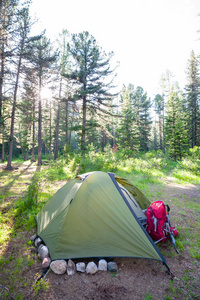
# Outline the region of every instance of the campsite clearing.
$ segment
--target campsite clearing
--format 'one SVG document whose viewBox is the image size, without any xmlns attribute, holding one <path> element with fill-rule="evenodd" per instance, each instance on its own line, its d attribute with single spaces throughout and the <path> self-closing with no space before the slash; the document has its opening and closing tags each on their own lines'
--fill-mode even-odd
<svg viewBox="0 0 200 300">
<path fill-rule="evenodd" d="M 175 277 L 172 282 L 166 273 L 166 269 L 159 261 L 131 258 L 115 258 L 119 268 L 118 273 L 99 272 L 94 275 L 76 274 L 72 276 L 65 275 L 56 275 L 51 271 L 36 285 L 36 280 L 42 274 L 41 262 L 37 256 L 36 249 L 30 244 L 30 237 L 36 233 L 36 227 L 28 229 L 16 225 L 16 219 L 17 214 L 15 204 L 19 197 L 23 196 L 30 183 L 31 177 L 38 166 L 31 164 L 16 165 L 13 171 L 0 170 L 1 224 L 0 251 L 0 295 L 5 299 L 66 299 L 75 300 L 92 299 L 96 300 L 105 299 L 143 300 L 152 299 L 158 300 L 171 299 L 200 299 L 200 255 L 199 251 L 200 247 L 200 187 L 192 184 L 179 184 L 174 177 L 165 177 L 160 184 L 153 183 L 149 185 L 150 192 L 155 198 L 150 201 L 161 200 L 169 204 L 171 210 L 170 214 L 172 225 L 178 226 L 179 236 L 176 240 L 180 254 L 178 255 L 170 244 L 161 244 L 157 246 L 165 258 Z M 41 192 L 43 199 L 51 195 L 67 182 L 61 181 L 51 183 L 47 182 L 43 183 Z M 132 174 L 128 174 L 130 183 Z M 86 259 L 85 262 L 93 260 Z M 31 214 L 26 218 L 31 218 Z"/>
</svg>

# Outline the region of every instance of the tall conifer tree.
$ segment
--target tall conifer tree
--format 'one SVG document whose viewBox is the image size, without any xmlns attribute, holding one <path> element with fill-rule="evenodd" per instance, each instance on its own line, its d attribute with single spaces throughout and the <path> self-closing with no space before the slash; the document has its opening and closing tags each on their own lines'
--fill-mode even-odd
<svg viewBox="0 0 200 300">
<path fill-rule="evenodd" d="M 73 59 L 72 64 L 72 71 L 65 75 L 74 82 L 76 89 L 74 93 L 73 100 L 82 100 L 82 118 L 81 141 L 81 150 L 84 151 L 86 146 L 86 132 L 90 126 L 87 119 L 87 112 L 91 111 L 95 113 L 100 112 L 104 113 L 108 113 L 108 108 L 111 104 L 114 95 L 109 91 L 112 87 L 113 83 L 112 84 L 113 77 L 110 81 L 108 76 L 113 74 L 113 70 L 111 70 L 110 65 L 110 61 L 113 53 L 106 54 L 98 45 L 94 37 L 87 32 L 83 32 L 81 33 L 72 35 L 72 41 L 69 46 L 69 51 Z"/>
<path fill-rule="evenodd" d="M 52 68 L 53 63 L 55 62 L 57 57 L 57 52 L 53 51 L 50 40 L 46 37 L 47 36 L 42 35 L 39 40 L 35 42 L 32 46 L 31 52 L 30 61 L 32 63 L 38 79 L 38 165 L 42 165 L 42 103 L 41 94 L 42 88 L 46 82 L 47 79 L 49 79 Z"/>
<path fill-rule="evenodd" d="M 187 73 L 188 79 L 188 83 L 186 87 L 186 96 L 187 94 L 186 103 L 186 107 L 188 115 L 188 134 L 190 145 L 193 149 L 194 146 L 199 146 L 200 144 L 200 112 L 199 108 L 200 102 L 200 85 L 199 66 L 199 62 L 193 51 L 192 50 L 190 59 L 188 63 Z"/>
<path fill-rule="evenodd" d="M 121 98 L 121 110 L 122 116 L 120 120 L 117 132 L 118 132 L 118 143 L 122 146 L 120 147 L 129 149 L 133 151 L 138 151 L 139 149 L 139 131 L 135 119 L 133 107 L 134 91 L 134 86 L 130 84 L 127 88 L 124 86 L 122 91 Z"/>
<path fill-rule="evenodd" d="M 183 98 L 181 94 L 177 84 L 173 84 L 175 85 L 172 85 L 171 90 L 167 104 L 167 110 L 165 130 L 166 132 L 166 142 L 170 156 L 174 158 L 175 160 L 180 159 L 181 159 L 187 150 L 188 148 L 187 132 L 187 128 L 186 115 L 184 111 L 183 100 Z"/>
</svg>

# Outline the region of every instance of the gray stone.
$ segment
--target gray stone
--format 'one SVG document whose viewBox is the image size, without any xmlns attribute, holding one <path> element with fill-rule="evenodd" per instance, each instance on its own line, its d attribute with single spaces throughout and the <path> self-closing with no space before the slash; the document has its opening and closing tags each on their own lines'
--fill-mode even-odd
<svg viewBox="0 0 200 300">
<path fill-rule="evenodd" d="M 36 237 L 36 235 L 32 235 L 34 236 L 31 236 L 30 240 L 33 242 L 35 241 Z"/>
<path fill-rule="evenodd" d="M 42 268 L 46 268 L 49 267 L 49 266 L 51 262 L 51 261 L 50 257 L 45 257 L 42 262 Z"/>
<path fill-rule="evenodd" d="M 93 262 L 89 262 L 87 265 L 86 269 L 86 273 L 89 274 L 95 274 L 98 270 L 97 265 Z"/>
<path fill-rule="evenodd" d="M 40 244 L 37 250 L 39 252 L 42 247 L 46 245 L 42 244 Z"/>
<path fill-rule="evenodd" d="M 49 256 L 49 254 L 48 247 L 44 245 L 42 245 L 42 246 L 38 248 L 38 256 L 40 259 L 44 259 L 44 258 Z"/>
<path fill-rule="evenodd" d="M 39 246 L 42 242 L 43 241 L 39 238 L 36 238 L 35 241 L 35 246 L 38 247 L 39 247 Z"/>
<path fill-rule="evenodd" d="M 69 258 L 67 265 L 67 274 L 70 275 L 74 275 L 76 271 L 75 263 L 70 259 Z"/>
<path fill-rule="evenodd" d="M 108 262 L 107 267 L 107 269 L 111 272 L 116 272 L 118 270 L 118 266 L 117 266 L 116 262 Z"/>
<path fill-rule="evenodd" d="M 79 273 L 80 272 L 84 273 L 86 271 L 86 267 L 84 262 L 80 262 L 76 264 L 76 269 Z"/>
<path fill-rule="evenodd" d="M 103 271 L 107 271 L 107 264 L 106 260 L 102 259 L 100 261 L 99 259 L 98 266 L 98 270 Z"/>
<path fill-rule="evenodd" d="M 55 260 L 57 261 L 52 261 L 50 265 L 51 270 L 55 273 L 60 275 L 66 273 L 67 269 L 67 262 L 64 260 Z"/>
</svg>

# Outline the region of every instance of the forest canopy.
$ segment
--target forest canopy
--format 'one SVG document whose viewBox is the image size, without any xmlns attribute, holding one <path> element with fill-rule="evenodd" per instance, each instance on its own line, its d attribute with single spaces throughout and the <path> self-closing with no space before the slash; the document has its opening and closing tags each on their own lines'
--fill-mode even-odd
<svg viewBox="0 0 200 300">
<path fill-rule="evenodd" d="M 114 52 L 106 53 L 91 34 L 85 30 L 77 34 L 69 33 L 67 29 L 63 29 L 56 41 L 51 41 L 46 35 L 45 30 L 41 30 L 35 37 L 31 35 L 32 26 L 36 21 L 31 19 L 29 11 L 31 1 L 3 0 L 0 4 L 0 157 L 2 161 L 7 161 L 7 169 L 12 169 L 12 158 L 22 156 L 24 160 L 37 161 L 40 166 L 43 158 L 56 160 L 59 156 L 71 153 L 80 152 L 84 155 L 91 146 L 97 151 L 105 151 L 108 147 L 114 151 L 120 151 L 126 156 L 131 156 L 140 152 L 147 152 L 152 150 L 165 152 L 176 161 L 189 153 L 189 148 L 200 147 L 200 116 L 199 104 L 200 95 L 199 56 L 192 51 L 186 67 L 187 84 L 183 90 L 180 89 L 178 82 L 173 81 L 173 74 L 168 70 L 161 75 L 160 86 L 160 93 L 151 99 L 143 88 L 132 83 L 128 85 L 116 86 L 116 77 L 119 66 L 114 61 Z"/>
</svg>

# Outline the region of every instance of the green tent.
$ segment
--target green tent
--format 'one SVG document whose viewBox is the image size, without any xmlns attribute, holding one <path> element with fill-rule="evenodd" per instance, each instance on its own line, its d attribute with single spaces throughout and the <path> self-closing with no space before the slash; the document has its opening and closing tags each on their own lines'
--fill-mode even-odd
<svg viewBox="0 0 200 300">
<path fill-rule="evenodd" d="M 56 193 L 44 206 L 36 217 L 37 225 L 37 233 L 48 247 L 50 254 L 52 260 L 61 259 L 95 257 L 133 257 L 153 259 L 161 261 L 166 265 L 165 260 L 152 240 L 147 233 L 143 225 L 146 219 L 146 217 L 142 209 L 146 209 L 150 203 L 142 192 L 125 179 L 119 177 L 112 173 L 108 173 L 97 171 L 77 176 L 75 179 L 69 181 L 60 189 Z"/>
</svg>

